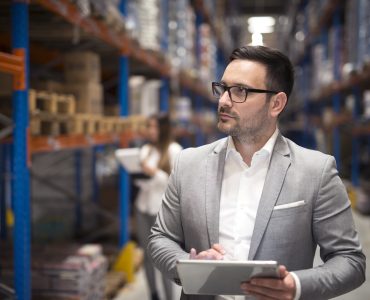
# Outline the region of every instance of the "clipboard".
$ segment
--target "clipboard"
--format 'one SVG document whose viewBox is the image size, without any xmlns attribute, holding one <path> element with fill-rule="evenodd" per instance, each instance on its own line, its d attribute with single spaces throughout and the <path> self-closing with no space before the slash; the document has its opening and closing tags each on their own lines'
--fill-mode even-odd
<svg viewBox="0 0 370 300">
<path fill-rule="evenodd" d="M 235 261 L 213 260 L 192 260 L 179 260 L 177 263 L 177 271 L 185 294 L 202 295 L 245 295 L 240 288 L 241 283 L 249 280 L 254 277 L 259 277 L 278 278 L 279 276 L 278 265 L 276 261 Z"/>
<path fill-rule="evenodd" d="M 122 149 L 118 149 L 115 151 L 115 155 L 118 160 L 121 164 L 129 173 L 134 174 L 142 173 L 142 170 L 140 158 L 140 148 L 126 148 Z"/>
</svg>

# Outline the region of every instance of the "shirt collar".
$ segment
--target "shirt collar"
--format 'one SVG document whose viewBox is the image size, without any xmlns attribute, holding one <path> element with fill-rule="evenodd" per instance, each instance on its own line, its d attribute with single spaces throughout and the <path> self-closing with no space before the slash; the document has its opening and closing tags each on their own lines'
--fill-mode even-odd
<svg viewBox="0 0 370 300">
<path fill-rule="evenodd" d="M 278 128 L 276 127 L 275 131 L 269 139 L 261 149 L 254 153 L 253 158 L 256 154 L 258 155 L 264 153 L 268 154 L 269 157 L 271 157 L 272 152 L 276 142 L 279 132 Z M 229 154 L 229 153 L 234 152 L 234 153 L 237 152 L 234 142 L 231 136 L 228 136 L 227 145 L 227 149 L 226 158 L 228 158 Z"/>
</svg>

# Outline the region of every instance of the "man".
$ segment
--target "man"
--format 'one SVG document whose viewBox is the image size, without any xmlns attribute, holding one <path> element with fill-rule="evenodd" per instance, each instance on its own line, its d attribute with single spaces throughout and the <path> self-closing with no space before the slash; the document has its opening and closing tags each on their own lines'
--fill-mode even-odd
<svg viewBox="0 0 370 300">
<path fill-rule="evenodd" d="M 177 282 L 176 261 L 180 259 L 204 259 L 275 260 L 279 263 L 280 279 L 256 279 L 242 284 L 240 288 L 254 299 L 328 299 L 347 292 L 361 285 L 365 276 L 365 261 L 354 226 L 349 201 L 344 187 L 338 175 L 333 157 L 300 147 L 280 134 L 277 125 L 279 115 L 285 108 L 294 83 L 293 68 L 288 58 L 279 51 L 265 47 L 244 46 L 233 51 L 220 83 L 212 83 L 213 94 L 219 98 L 219 117 L 218 128 L 229 136 L 212 144 L 182 151 L 178 158 L 171 176 L 156 223 L 153 227 L 149 247 L 152 258 L 159 269 Z M 324 265 L 313 268 L 313 260 L 317 244 L 319 248 Z M 192 296 L 183 294 L 181 299 L 215 299 L 211 296 Z M 241 298 L 220 295 L 216 299 L 237 299 Z"/>
</svg>

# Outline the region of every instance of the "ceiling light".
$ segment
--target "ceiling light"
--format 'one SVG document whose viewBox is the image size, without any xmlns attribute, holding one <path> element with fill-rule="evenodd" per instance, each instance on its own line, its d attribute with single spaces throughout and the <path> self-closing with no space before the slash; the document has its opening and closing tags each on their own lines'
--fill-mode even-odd
<svg viewBox="0 0 370 300">
<path fill-rule="evenodd" d="M 248 27 L 248 31 L 253 34 L 254 33 L 270 33 L 274 32 L 274 27 L 262 25 L 257 26 L 255 25 L 249 25 Z"/>
<path fill-rule="evenodd" d="M 263 16 L 259 17 L 252 17 L 248 18 L 248 25 L 249 23 L 248 29 L 250 33 L 270 33 L 274 32 L 274 28 L 275 22 L 276 24 L 275 18 L 268 16 Z"/>
<path fill-rule="evenodd" d="M 252 17 L 248 18 L 248 24 L 250 25 L 254 24 L 259 25 L 270 26 L 274 26 L 275 24 L 275 18 L 274 18 L 270 16 L 260 16 L 258 17 Z"/>
</svg>

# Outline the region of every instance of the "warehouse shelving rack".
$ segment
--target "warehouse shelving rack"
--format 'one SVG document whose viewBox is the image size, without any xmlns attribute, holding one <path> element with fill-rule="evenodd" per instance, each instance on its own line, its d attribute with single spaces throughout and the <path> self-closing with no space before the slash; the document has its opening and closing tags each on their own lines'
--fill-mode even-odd
<svg viewBox="0 0 370 300">
<path fill-rule="evenodd" d="M 128 94 L 129 59 L 134 58 L 154 70 L 162 77 L 163 83 L 161 94 L 160 111 L 167 111 L 169 107 L 169 80 L 174 79 L 178 80 L 185 89 L 204 99 L 210 99 L 210 93 L 202 85 L 185 70 L 181 70 L 178 75 L 172 74 L 169 62 L 160 53 L 153 53 L 143 49 L 133 40 L 125 34 L 117 34 L 100 21 L 88 17 L 84 19 L 73 4 L 66 0 L 13 0 L 11 4 L 12 35 L 11 33 L 13 54 L 6 54 L 0 53 L 0 71 L 10 73 L 14 76 L 13 109 L 13 120 L 16 125 L 13 132 L 12 161 L 12 202 L 14 206 L 15 223 L 14 228 L 14 256 L 15 290 L 18 299 L 23 300 L 31 299 L 31 282 L 30 278 L 31 252 L 30 230 L 31 226 L 30 213 L 30 174 L 29 170 L 32 154 L 67 149 L 76 149 L 76 180 L 79 180 L 79 149 L 86 148 L 93 148 L 94 152 L 102 145 L 115 144 L 125 147 L 131 135 L 93 135 L 88 137 L 79 135 L 51 137 L 33 137 L 28 134 L 28 107 L 29 53 L 29 24 L 28 7 L 30 2 L 40 5 L 110 45 L 119 50 L 119 93 L 120 115 L 125 116 L 129 115 Z M 119 216 L 121 223 L 121 230 L 119 240 L 120 246 L 125 245 L 129 238 L 128 234 L 129 196 L 128 174 L 121 167 L 120 172 L 120 202 Z M 120 6 L 121 12 L 125 15 L 126 1 L 122 0 Z M 162 40 L 162 50 L 166 51 L 168 44 L 168 40 Z M 161 0 L 165 12 L 168 7 L 168 0 Z M 219 55 L 219 62 L 222 62 L 222 55 Z M 9 158 L 8 154 L 2 160 Z M 203 7 L 202 12 L 206 13 Z M 1 204 L 5 203 L 0 199 Z"/>
<path fill-rule="evenodd" d="M 304 69 L 305 65 L 311 64 L 310 51 L 313 45 L 320 43 L 326 46 L 329 44 L 328 35 L 329 27 L 334 31 L 334 58 L 333 81 L 312 95 L 310 89 L 303 89 L 305 99 L 304 104 L 304 110 L 308 115 L 310 106 L 320 110 L 323 106 L 331 104 L 334 115 L 331 125 L 333 129 L 333 154 L 336 159 L 338 170 L 341 170 L 341 141 L 340 136 L 341 126 L 351 124 L 352 141 L 351 168 L 351 179 L 353 187 L 358 187 L 360 182 L 360 139 L 370 137 L 370 124 L 369 120 L 359 120 L 360 103 L 362 98 L 361 91 L 369 87 L 370 74 L 369 70 L 363 70 L 346 78 L 342 79 L 340 69 L 341 64 L 340 49 L 342 45 L 341 16 L 345 1 L 333 0 L 327 0 L 324 5 L 318 21 L 315 27 L 310 29 L 306 26 L 305 52 L 299 54 L 295 59 L 295 63 Z M 352 94 L 355 100 L 352 115 L 347 115 L 341 112 L 341 108 L 343 97 Z M 305 0 L 298 3 L 299 9 L 301 10 L 305 9 L 309 1 Z M 309 73 L 305 72 L 303 78 L 309 78 Z M 306 133 L 310 128 L 306 126 Z"/>
</svg>

